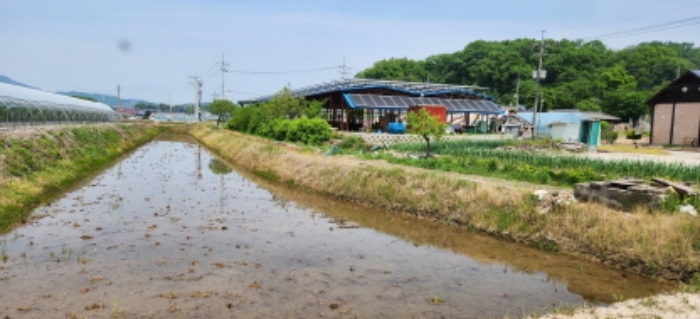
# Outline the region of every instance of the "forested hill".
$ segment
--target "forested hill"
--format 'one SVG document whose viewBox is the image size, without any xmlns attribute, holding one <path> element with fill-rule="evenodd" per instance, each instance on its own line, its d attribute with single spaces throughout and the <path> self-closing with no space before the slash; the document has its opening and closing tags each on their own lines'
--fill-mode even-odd
<svg viewBox="0 0 700 319">
<path fill-rule="evenodd" d="M 544 109 L 568 109 L 599 110 L 628 119 L 648 112 L 643 102 L 664 85 L 675 79 L 678 71 L 682 74 L 688 70 L 700 67 L 700 48 L 694 47 L 694 43 L 653 42 L 643 43 L 617 51 L 609 49 L 601 41 L 595 41 L 545 40 L 546 48 L 543 67 L 547 72 L 547 78 L 541 82 L 543 87 Z M 424 82 L 475 85 L 490 87 L 488 94 L 495 97 L 500 104 L 507 105 L 514 104 L 517 82 L 520 77 L 520 104 L 530 106 L 534 105 L 534 92 L 535 82 L 532 78 L 533 71 L 537 68 L 538 58 L 536 54 L 539 41 L 532 39 L 518 39 L 501 41 L 476 41 L 469 44 L 461 51 L 430 56 L 424 60 L 413 60 L 405 58 L 394 58 L 376 62 L 373 66 L 358 73 L 356 78 L 362 78 Z"/>
</svg>

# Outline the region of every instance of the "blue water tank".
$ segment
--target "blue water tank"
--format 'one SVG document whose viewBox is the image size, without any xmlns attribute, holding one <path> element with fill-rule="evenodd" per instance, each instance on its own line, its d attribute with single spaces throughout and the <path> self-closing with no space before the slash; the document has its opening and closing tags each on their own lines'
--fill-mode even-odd
<svg viewBox="0 0 700 319">
<path fill-rule="evenodd" d="M 387 132 L 393 134 L 404 134 L 406 129 L 405 126 L 405 124 L 397 122 L 389 122 L 387 126 Z"/>
</svg>

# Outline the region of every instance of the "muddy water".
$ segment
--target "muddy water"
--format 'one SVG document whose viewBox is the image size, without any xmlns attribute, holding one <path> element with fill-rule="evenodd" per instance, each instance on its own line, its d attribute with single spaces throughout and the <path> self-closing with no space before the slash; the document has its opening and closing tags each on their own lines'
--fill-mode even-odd
<svg viewBox="0 0 700 319">
<path fill-rule="evenodd" d="M 666 286 L 582 260 L 544 252 L 413 218 L 335 201 L 269 183 L 230 169 L 195 143 L 179 141 L 158 141 L 148 144 L 92 180 L 48 206 L 37 209 L 33 222 L 2 236 L 0 244 L 3 258 L 0 264 L 0 318 L 228 318 L 233 317 L 258 318 L 490 318 L 516 317 L 558 306 L 611 302 L 615 298 L 641 297 L 665 290 Z"/>
</svg>

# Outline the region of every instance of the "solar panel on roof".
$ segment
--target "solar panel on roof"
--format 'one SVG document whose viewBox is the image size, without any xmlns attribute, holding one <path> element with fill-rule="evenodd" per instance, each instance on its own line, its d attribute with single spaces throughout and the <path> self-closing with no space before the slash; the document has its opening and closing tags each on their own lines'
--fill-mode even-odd
<svg viewBox="0 0 700 319">
<path fill-rule="evenodd" d="M 446 99 L 419 97 L 395 96 L 385 96 L 373 94 L 346 94 L 353 101 L 356 108 L 365 109 L 407 109 L 411 106 L 420 105 L 444 105 L 448 112 L 463 112 L 486 113 L 500 113 L 500 108 L 492 102 L 487 100 L 473 99 Z"/>
</svg>

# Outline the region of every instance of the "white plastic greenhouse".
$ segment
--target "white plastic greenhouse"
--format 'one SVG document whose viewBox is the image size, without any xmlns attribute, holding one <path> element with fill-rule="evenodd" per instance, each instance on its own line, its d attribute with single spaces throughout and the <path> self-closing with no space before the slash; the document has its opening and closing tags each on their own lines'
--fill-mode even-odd
<svg viewBox="0 0 700 319">
<path fill-rule="evenodd" d="M 0 83 L 0 127 L 14 127 L 21 125 L 53 124 L 66 123 L 102 122 L 113 121 L 117 115 L 110 107 L 102 103 L 98 103 L 23 87 Z"/>
</svg>

